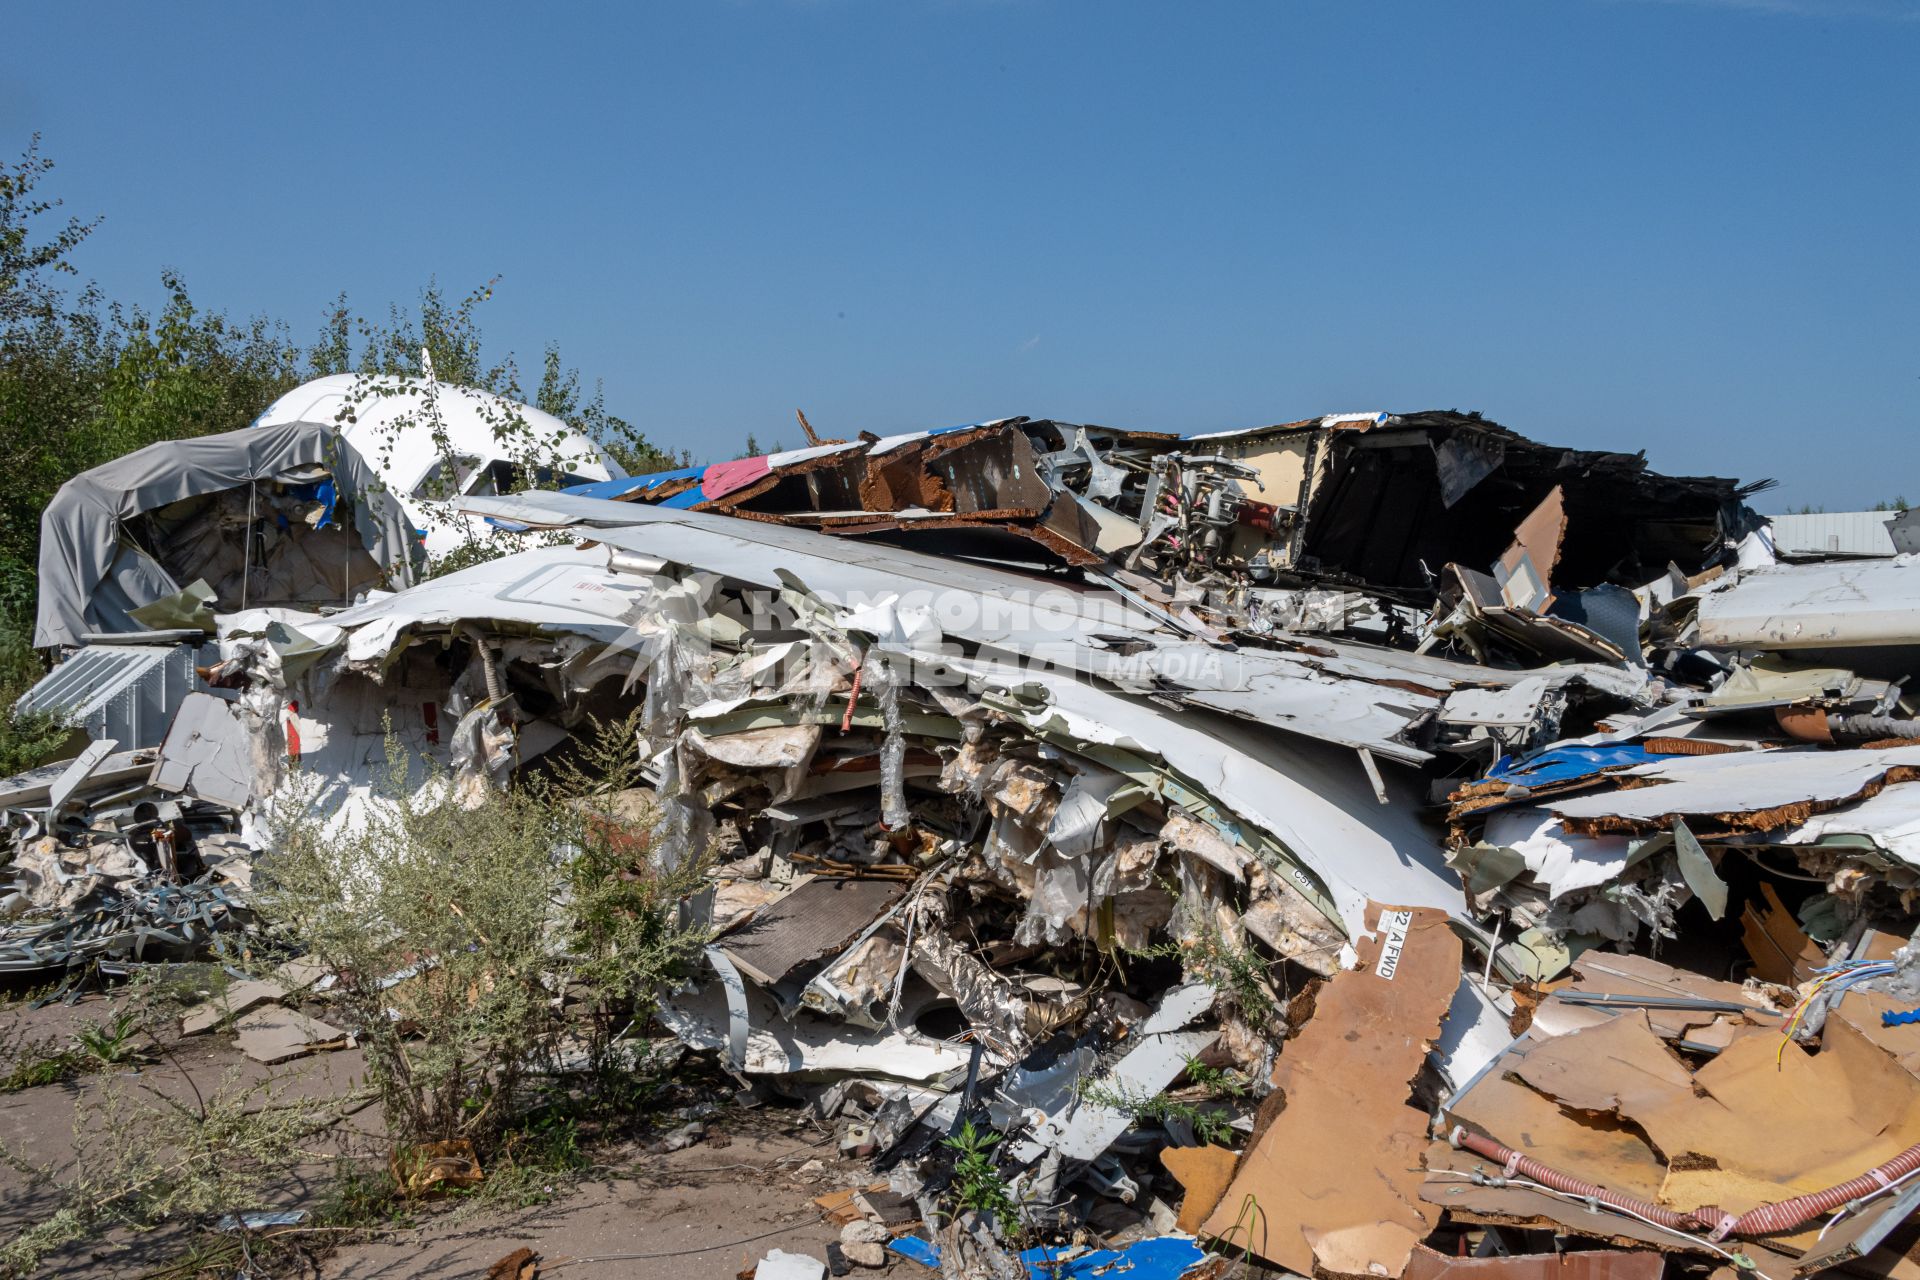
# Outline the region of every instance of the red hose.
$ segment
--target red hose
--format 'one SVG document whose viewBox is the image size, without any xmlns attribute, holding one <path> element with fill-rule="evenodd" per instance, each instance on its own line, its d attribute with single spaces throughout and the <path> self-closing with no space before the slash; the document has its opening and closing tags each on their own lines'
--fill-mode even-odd
<svg viewBox="0 0 1920 1280">
<path fill-rule="evenodd" d="M 1702 1206 L 1689 1211 L 1678 1211 L 1601 1187 L 1538 1162 L 1495 1141 L 1456 1127 L 1449 1138 L 1452 1145 L 1502 1163 L 1507 1178 L 1519 1174 L 1550 1188 L 1636 1214 L 1671 1230 L 1706 1233 L 1715 1242 L 1732 1235 L 1757 1236 L 1785 1234 L 1864 1195 L 1877 1191 L 1920 1168 L 1920 1144 L 1915 1144 L 1886 1162 L 1845 1183 L 1783 1201 L 1757 1206 L 1739 1215 L 1729 1215 L 1717 1206 Z"/>
<path fill-rule="evenodd" d="M 1559 1171 L 1487 1138 L 1456 1127 L 1450 1139 L 1453 1146 L 1466 1149 L 1502 1164 L 1507 1178 L 1519 1174 L 1553 1189 L 1638 1214 L 1662 1226 L 1679 1231 L 1696 1231 L 1706 1229 L 1686 1214 L 1605 1188 Z"/>
<path fill-rule="evenodd" d="M 857 666 L 852 678 L 849 698 L 840 728 L 841 733 L 845 733 L 849 730 L 855 710 L 861 687 L 864 668 L 864 654 L 861 663 Z"/>
</svg>

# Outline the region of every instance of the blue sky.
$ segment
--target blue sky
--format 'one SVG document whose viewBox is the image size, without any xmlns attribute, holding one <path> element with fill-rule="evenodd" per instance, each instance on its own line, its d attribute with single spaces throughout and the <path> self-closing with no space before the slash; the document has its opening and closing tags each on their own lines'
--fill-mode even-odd
<svg viewBox="0 0 1920 1280">
<path fill-rule="evenodd" d="M 468 2 L 449 6 L 119 5 L 96 1 L 13 10 L 0 83 L 0 141 L 13 154 L 38 129 L 71 211 L 107 215 L 78 262 L 114 296 L 154 300 L 161 267 L 177 268 L 205 306 L 284 317 L 308 340 L 334 293 L 379 312 L 435 275 L 452 293 L 502 276 L 482 315 L 487 341 L 532 363 L 550 338 L 658 442 L 724 458 L 749 434 L 795 444 L 794 407 L 830 433 L 901 430 L 1017 413 L 1154 429 L 1207 430 L 1340 411 L 1471 407 L 1541 440 L 1648 453 L 1661 470 L 1779 478 L 1769 509 L 1808 502 L 1840 509 L 1920 489 L 1920 0 L 1542 0 L 1478 3 L 1287 0 L 1189 5 L 1049 0 L 712 0 L 605 7 Z"/>
</svg>

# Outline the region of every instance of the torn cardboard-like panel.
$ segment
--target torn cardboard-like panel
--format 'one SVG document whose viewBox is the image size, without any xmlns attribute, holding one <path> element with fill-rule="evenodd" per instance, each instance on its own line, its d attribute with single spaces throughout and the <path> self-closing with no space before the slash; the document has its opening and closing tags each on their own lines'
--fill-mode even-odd
<svg viewBox="0 0 1920 1280">
<path fill-rule="evenodd" d="M 1554 597 L 1551 585 L 1567 523 L 1563 487 L 1556 485 L 1515 530 L 1514 540 L 1492 568 L 1504 601 L 1508 607 L 1543 615 L 1552 604 Z"/>
<path fill-rule="evenodd" d="M 1884 1025 L 1882 1014 L 1908 1012 L 1913 1006 L 1913 1001 L 1878 992 L 1854 989 L 1828 1008 L 1827 1023 L 1844 1022 L 1858 1032 L 1863 1039 L 1877 1046 L 1910 1073 L 1920 1076 L 1920 1028 L 1910 1024 Z"/>
<path fill-rule="evenodd" d="M 1565 1107 L 1580 1112 L 1630 1115 L 1644 1107 L 1664 1105 L 1677 1095 L 1692 1096 L 1692 1074 L 1652 1030 L 1643 1010 L 1621 1011 L 1606 1022 L 1549 1040 L 1520 1057 L 1511 1070 L 1515 1077 Z"/>
<path fill-rule="evenodd" d="M 1545 1161 L 1550 1150 L 1560 1166 L 1605 1186 L 1648 1198 L 1655 1196 L 1665 1177 L 1666 1167 L 1643 1137 L 1612 1117 L 1571 1115 L 1551 1099 L 1521 1081 L 1512 1073 L 1523 1053 L 1511 1050 L 1464 1093 L 1449 1103 L 1444 1118 Z"/>
<path fill-rule="evenodd" d="M 1239 1155 L 1232 1149 L 1214 1145 L 1191 1147 L 1168 1147 L 1160 1152 L 1160 1162 L 1181 1186 L 1184 1193 L 1176 1224 L 1178 1230 L 1191 1234 L 1197 1232 L 1219 1202 L 1233 1178 Z"/>
<path fill-rule="evenodd" d="M 1466 1152 L 1453 1152 L 1442 1141 L 1430 1147 L 1426 1156 L 1430 1172 L 1421 1190 L 1422 1201 L 1446 1211 L 1452 1223 L 1551 1228 L 1624 1247 L 1649 1246 L 1665 1251 L 1687 1248 L 1687 1241 L 1672 1232 L 1620 1214 L 1591 1209 L 1581 1200 L 1519 1185 L 1475 1185 L 1468 1176 L 1472 1173 L 1498 1178 L 1501 1168 Z M 1756 1274 L 1775 1280 L 1786 1280 L 1795 1274 L 1795 1253 L 1771 1248 L 1760 1242 L 1742 1239 L 1738 1250 L 1755 1264 Z"/>
<path fill-rule="evenodd" d="M 1762 880 L 1758 886 L 1761 900 L 1758 904 L 1749 896 L 1742 914 L 1743 945 L 1754 962 L 1754 973 L 1763 980 L 1794 987 L 1813 978 L 1815 969 L 1828 963 L 1824 950 L 1808 936 L 1782 901 L 1771 883 Z"/>
<path fill-rule="evenodd" d="M 1439 1034 L 1459 981 L 1462 946 L 1441 912 L 1378 908 L 1374 934 L 1355 943 L 1360 965 L 1331 979 L 1318 993 L 1314 1015 L 1279 1056 L 1272 1082 L 1280 1110 L 1249 1147 L 1225 1196 L 1201 1232 L 1296 1273 L 1344 1276 L 1399 1276 L 1413 1247 L 1434 1225 L 1434 1210 L 1418 1200 L 1420 1155 L 1425 1143 L 1425 1115 L 1407 1105 L 1410 1084 Z"/>
<path fill-rule="evenodd" d="M 1738 1039 L 1694 1074 L 1704 1098 L 1676 1096 L 1629 1113 L 1668 1157 L 1671 1168 L 1663 1196 L 1677 1204 L 1718 1204 L 1732 1212 L 1843 1183 L 1920 1141 L 1920 1082 L 1845 1023 L 1829 1023 L 1818 1055 L 1791 1044 L 1782 1053 L 1778 1035 L 1761 1031 Z M 1718 1168 L 1698 1167 L 1682 1153 L 1706 1155 Z"/>
<path fill-rule="evenodd" d="M 274 1064 L 322 1050 L 345 1047 L 349 1042 L 348 1033 L 296 1010 L 270 1006 L 257 1008 L 242 1015 L 233 1025 L 237 1047 L 249 1057 L 266 1064 Z"/>
<path fill-rule="evenodd" d="M 1682 1209 L 1712 1204 L 1731 1214 L 1846 1182 L 1920 1141 L 1920 1081 L 1846 1024 L 1830 1024 L 1821 1053 L 1811 1054 L 1770 1030 L 1750 1029 L 1693 1072 L 1653 1032 L 1644 1014 L 1623 1012 L 1612 1020 L 1520 1049 L 1496 1064 L 1497 1079 L 1485 1079 L 1451 1107 L 1453 1118 L 1552 1167 L 1618 1190 Z M 1550 1114 L 1508 1085 L 1520 1086 L 1558 1110 Z M 1633 1150 L 1628 1138 L 1645 1145 L 1645 1155 Z"/>
<path fill-rule="evenodd" d="M 1404 1280 L 1661 1280 L 1666 1260 L 1662 1253 L 1645 1250 L 1593 1250 L 1460 1258 L 1449 1257 L 1423 1245 L 1415 1248 Z"/>
<path fill-rule="evenodd" d="M 186 1037 L 205 1033 L 228 1021 L 265 1004 L 277 1003 L 289 996 L 288 990 L 276 981 L 243 980 L 232 984 L 224 991 L 207 1001 L 183 1011 L 181 1015 L 181 1036 Z"/>
<path fill-rule="evenodd" d="M 1577 959 L 1575 978 L 1556 992 L 1568 998 L 1544 1001 L 1535 1012 L 1534 1025 L 1540 1035 L 1559 1035 L 1596 1022 L 1623 1008 L 1643 1008 L 1651 1028 L 1664 1039 L 1691 1039 L 1698 1029 L 1730 1016 L 1762 1027 L 1779 1027 L 1780 1014 L 1762 995 L 1739 984 L 1715 980 L 1643 956 L 1590 951 Z"/>
</svg>

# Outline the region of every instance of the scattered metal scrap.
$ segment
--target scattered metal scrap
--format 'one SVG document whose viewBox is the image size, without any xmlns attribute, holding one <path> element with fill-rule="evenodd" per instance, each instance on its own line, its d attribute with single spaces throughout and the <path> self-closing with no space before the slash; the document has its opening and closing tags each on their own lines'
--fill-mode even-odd
<svg viewBox="0 0 1920 1280">
<path fill-rule="evenodd" d="M 1777 564 L 1749 484 L 1657 476 L 1636 456 L 1545 447 L 1469 414 L 1340 415 L 1196 438 L 1017 418 L 844 443 L 577 488 L 460 500 L 497 524 L 572 538 L 325 614 L 272 609 L 220 615 L 217 652 L 147 768 L 101 748 L 69 804 L 57 775 L 4 783 L 19 878 L 51 852 L 78 894 L 46 915 L 71 930 L 100 893 L 184 894 L 114 807 L 153 793 L 268 850 L 283 806 L 317 804 L 336 823 L 373 803 L 389 735 L 445 772 L 419 781 L 457 803 L 566 751 L 588 717 L 639 709 L 657 862 L 702 867 L 709 886 L 685 907 L 714 932 L 706 972 L 663 999 L 660 1025 L 755 1088 L 802 1100 L 884 1175 L 906 1214 L 847 1221 L 865 1234 L 937 1221 L 965 1124 L 1002 1132 L 990 1158 L 1034 1225 L 1133 1247 L 1004 1263 L 1182 1273 L 1203 1259 L 1200 1242 L 1321 1277 L 1592 1270 L 1642 1280 L 1668 1265 L 1699 1276 L 1722 1263 L 1775 1280 L 1831 1267 L 1907 1280 L 1920 1151 L 1920 946 L 1920 717 L 1905 688 L 1920 659 L 1913 557 Z M 238 991 L 195 1023 L 297 1021 L 269 989 Z M 894 1251 L 952 1272 L 990 1240 L 897 1238 Z M 279 1043 L 303 1051 L 333 1029 L 297 1025 Z M 767 1272 L 826 1264 L 770 1257 Z"/>
</svg>

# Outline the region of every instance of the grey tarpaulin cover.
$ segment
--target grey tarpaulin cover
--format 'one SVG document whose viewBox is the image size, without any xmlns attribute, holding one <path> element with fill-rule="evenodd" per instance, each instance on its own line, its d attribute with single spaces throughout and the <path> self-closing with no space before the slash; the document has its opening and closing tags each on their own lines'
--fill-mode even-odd
<svg viewBox="0 0 1920 1280">
<path fill-rule="evenodd" d="M 273 481 L 299 469 L 331 471 L 339 497 L 341 521 L 350 509 L 352 530 L 386 580 L 375 585 L 398 588 L 414 583 L 413 536 L 398 503 L 385 493 L 374 467 L 341 438 L 333 424 L 295 423 L 157 443 L 76 476 L 61 488 L 42 516 L 36 646 L 78 645 L 86 632 L 125 632 L 141 630 L 129 611 L 180 591 L 182 584 L 153 556 L 123 535 L 122 522 L 183 500 L 245 488 L 255 481 Z M 236 608 L 240 601 L 222 599 L 221 607 Z"/>
</svg>

